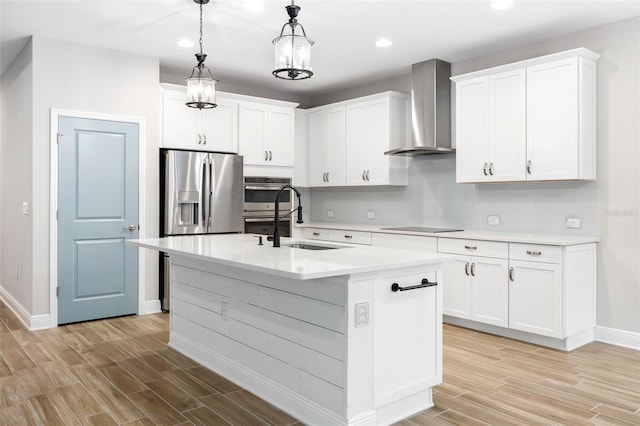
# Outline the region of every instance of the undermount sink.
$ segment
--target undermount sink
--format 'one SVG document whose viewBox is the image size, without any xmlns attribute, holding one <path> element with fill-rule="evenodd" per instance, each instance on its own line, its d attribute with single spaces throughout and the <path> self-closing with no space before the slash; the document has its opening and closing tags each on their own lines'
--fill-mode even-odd
<svg viewBox="0 0 640 426">
<path fill-rule="evenodd" d="M 309 250 L 328 250 L 333 249 L 344 248 L 339 246 L 324 245 L 312 244 L 301 242 L 293 242 L 295 243 L 283 244 L 283 246 L 288 247 Z"/>
</svg>

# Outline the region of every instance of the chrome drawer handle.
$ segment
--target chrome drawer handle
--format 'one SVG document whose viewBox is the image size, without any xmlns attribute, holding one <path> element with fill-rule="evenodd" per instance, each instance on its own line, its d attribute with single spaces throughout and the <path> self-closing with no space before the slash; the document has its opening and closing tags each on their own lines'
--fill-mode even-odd
<svg viewBox="0 0 640 426">
<path fill-rule="evenodd" d="M 542 252 L 540 251 L 532 251 L 528 250 L 525 252 L 529 255 L 538 256 L 542 255 Z"/>
<path fill-rule="evenodd" d="M 354 237 L 351 235 L 344 235 L 344 238 L 348 239 L 352 239 Z"/>
<path fill-rule="evenodd" d="M 464 248 L 467 249 L 472 250 L 476 250 L 477 248 L 477 246 L 471 246 L 465 245 Z"/>
<path fill-rule="evenodd" d="M 509 270 L 509 279 L 512 283 L 514 280 L 514 267 L 510 267 Z"/>
<path fill-rule="evenodd" d="M 469 262 L 466 262 L 465 265 L 465 273 L 468 277 L 470 275 L 469 270 Z"/>
<path fill-rule="evenodd" d="M 313 235 L 316 236 L 320 236 L 320 233 L 318 232 L 313 232 Z"/>
<path fill-rule="evenodd" d="M 402 287 L 397 283 L 393 283 L 391 287 L 392 292 L 413 290 L 427 287 L 436 286 L 439 284 L 436 282 L 431 282 L 426 278 L 425 278 L 421 280 L 421 284 L 413 286 L 403 287 Z"/>
</svg>

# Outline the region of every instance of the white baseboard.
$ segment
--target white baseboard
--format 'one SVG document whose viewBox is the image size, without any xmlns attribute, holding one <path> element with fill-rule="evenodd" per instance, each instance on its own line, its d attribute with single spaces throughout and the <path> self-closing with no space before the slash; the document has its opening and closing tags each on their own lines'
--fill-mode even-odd
<svg viewBox="0 0 640 426">
<path fill-rule="evenodd" d="M 49 314 L 39 315 L 32 316 L 9 292 L 7 292 L 5 288 L 0 286 L 0 298 L 11 310 L 27 329 L 32 331 L 50 328 L 52 327 Z"/>
<path fill-rule="evenodd" d="M 596 341 L 633 349 L 640 350 L 640 333 L 623 330 L 609 328 L 607 327 L 597 326 L 595 329 L 595 339 Z"/>
<path fill-rule="evenodd" d="M 162 312 L 161 311 L 161 304 L 160 300 L 152 300 L 150 301 L 145 301 L 143 305 L 143 312 L 140 312 L 139 315 L 158 313 Z"/>
</svg>

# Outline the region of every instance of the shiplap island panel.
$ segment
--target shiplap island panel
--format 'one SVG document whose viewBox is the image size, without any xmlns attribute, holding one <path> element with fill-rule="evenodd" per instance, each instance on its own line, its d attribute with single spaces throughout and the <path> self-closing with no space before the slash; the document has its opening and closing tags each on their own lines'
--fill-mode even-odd
<svg viewBox="0 0 640 426">
<path fill-rule="evenodd" d="M 310 425 L 376 425 L 389 424 L 432 406 L 431 388 L 442 382 L 442 310 L 443 264 L 456 256 L 431 253 L 417 253 L 398 249 L 331 243 L 336 249 L 318 251 L 287 247 L 289 240 L 283 239 L 280 249 L 268 243 L 259 247 L 257 237 L 250 235 L 206 235 L 129 241 L 139 246 L 169 252 L 172 260 L 170 346 L 235 382 Z M 423 286 L 413 290 L 391 291 L 393 283 L 402 287 Z"/>
</svg>

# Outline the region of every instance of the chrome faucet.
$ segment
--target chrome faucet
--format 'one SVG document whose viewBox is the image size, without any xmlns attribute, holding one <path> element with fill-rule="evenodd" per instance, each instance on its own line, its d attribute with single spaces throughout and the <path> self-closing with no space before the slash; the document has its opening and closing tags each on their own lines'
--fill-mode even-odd
<svg viewBox="0 0 640 426">
<path fill-rule="evenodd" d="M 279 201 L 280 195 L 283 190 L 291 189 L 296 193 L 298 201 L 298 207 L 287 214 L 291 214 L 293 211 L 297 210 L 297 223 L 303 223 L 302 214 L 301 195 L 297 189 L 292 186 L 287 184 L 282 186 L 279 190 L 276 196 L 275 201 L 274 224 L 273 243 L 273 247 L 280 247 L 280 240 L 279 223 L 280 219 L 279 210 Z"/>
</svg>

